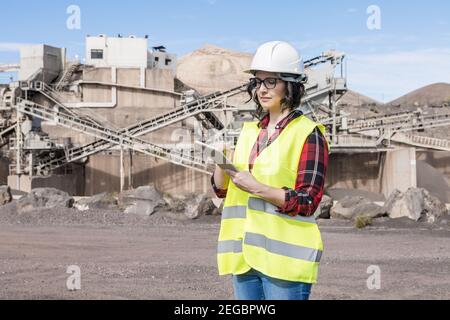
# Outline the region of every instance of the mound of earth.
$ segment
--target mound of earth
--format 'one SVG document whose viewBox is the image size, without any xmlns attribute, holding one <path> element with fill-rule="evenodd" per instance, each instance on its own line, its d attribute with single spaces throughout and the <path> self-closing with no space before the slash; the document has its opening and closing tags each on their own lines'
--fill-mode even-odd
<svg viewBox="0 0 450 320">
<path fill-rule="evenodd" d="M 411 92 L 395 100 L 388 103 L 388 105 L 395 105 L 406 106 L 410 105 L 423 106 L 434 106 L 441 105 L 446 103 L 450 105 L 450 83 L 436 83 L 418 89 Z"/>
<path fill-rule="evenodd" d="M 242 71 L 250 67 L 252 55 L 238 52 L 207 44 L 205 46 L 179 59 L 177 67 L 177 78 L 188 87 L 193 88 L 203 95 L 218 91 L 222 91 L 237 87 L 247 82 L 250 76 Z M 240 105 L 248 99 L 246 93 L 232 98 L 231 97 L 230 102 Z"/>
</svg>

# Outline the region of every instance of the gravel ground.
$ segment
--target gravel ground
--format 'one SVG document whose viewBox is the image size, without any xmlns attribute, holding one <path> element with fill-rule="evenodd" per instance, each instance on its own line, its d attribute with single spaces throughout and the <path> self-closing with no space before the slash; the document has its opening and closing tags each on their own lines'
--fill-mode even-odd
<svg viewBox="0 0 450 320">
<path fill-rule="evenodd" d="M 203 217 L 195 221 L 185 220 L 182 214 L 159 212 L 150 217 L 126 216 L 119 211 L 93 210 L 82 212 L 73 209 L 41 210 L 19 215 L 12 204 L 0 208 L 0 299 L 192 299 L 196 300 L 215 299 L 233 299 L 230 277 L 217 276 L 215 249 L 219 226 L 219 217 Z M 311 299 L 450 299 L 450 226 L 445 219 L 433 225 L 404 220 L 377 219 L 373 226 L 362 230 L 356 230 L 350 222 L 338 220 L 319 220 L 325 247 L 320 270 L 319 283 L 313 287 Z M 66 282 L 69 275 L 66 271 L 69 265 L 78 265 L 81 271 L 81 291 L 67 291 Z M 368 266 L 377 265 L 381 272 L 381 289 L 371 290 L 367 288 Z"/>
</svg>

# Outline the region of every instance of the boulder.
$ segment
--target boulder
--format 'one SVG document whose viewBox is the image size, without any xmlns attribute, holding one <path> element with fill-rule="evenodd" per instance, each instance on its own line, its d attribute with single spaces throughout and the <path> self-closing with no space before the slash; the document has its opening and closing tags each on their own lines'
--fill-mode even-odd
<svg viewBox="0 0 450 320">
<path fill-rule="evenodd" d="M 351 220 L 359 216 L 364 216 L 372 218 L 376 218 L 381 217 L 384 215 L 383 207 L 380 206 L 374 203 L 369 200 L 362 197 L 346 197 L 336 203 L 330 210 L 330 214 L 332 218 L 345 219 Z"/>
<path fill-rule="evenodd" d="M 153 184 L 148 186 L 143 186 L 136 189 L 123 192 L 119 195 L 118 202 L 119 207 L 127 214 L 133 214 L 147 216 L 154 214 L 157 208 L 162 207 L 166 204 L 161 193 L 157 191 Z"/>
<path fill-rule="evenodd" d="M 218 202 L 216 199 L 212 199 L 216 207 L 212 212 L 211 215 L 215 216 L 219 216 L 222 215 L 223 210 L 224 206 L 224 202 L 226 202 L 222 199 L 218 199 L 223 201 Z"/>
<path fill-rule="evenodd" d="M 103 209 L 107 210 L 116 208 L 118 203 L 117 199 L 113 193 L 104 193 L 98 194 L 88 198 L 84 198 L 77 201 L 74 205 L 74 207 L 81 211 L 85 211 L 91 209 Z"/>
<path fill-rule="evenodd" d="M 164 194 L 164 199 L 170 211 L 175 212 L 183 213 L 187 218 L 192 219 L 196 219 L 202 216 L 207 215 L 221 215 L 221 209 L 217 207 L 215 202 L 206 194 L 189 193 L 185 195 L 175 196 L 168 194 Z"/>
<path fill-rule="evenodd" d="M 219 209 L 217 208 L 215 204 L 211 198 L 205 198 L 203 202 L 201 203 L 199 208 L 200 214 L 201 215 L 218 215 L 218 213 Z"/>
<path fill-rule="evenodd" d="M 326 195 L 323 195 L 322 200 L 318 209 L 321 211 L 319 212 L 317 218 L 320 219 L 330 219 L 331 217 L 330 213 L 331 209 L 333 206 L 333 199 L 330 197 Z"/>
<path fill-rule="evenodd" d="M 210 200 L 206 194 L 191 194 L 186 196 L 185 201 L 185 209 L 184 214 L 190 219 L 196 219 L 205 214 L 208 210 L 212 211 L 211 207 L 208 206 L 208 200 Z"/>
<path fill-rule="evenodd" d="M 17 205 L 17 209 L 22 212 L 26 211 L 30 211 L 35 209 L 42 208 L 48 209 L 61 207 L 72 208 L 75 200 L 67 193 L 63 191 L 52 188 L 38 188 L 34 189 L 27 195 L 18 200 Z"/>
<path fill-rule="evenodd" d="M 0 186 L 0 206 L 4 205 L 11 202 L 12 200 L 11 190 L 9 186 Z"/>
<path fill-rule="evenodd" d="M 431 195 L 427 190 L 420 188 L 410 188 L 404 193 L 402 193 L 397 190 L 391 195 L 383 208 L 385 212 L 389 214 L 389 217 L 393 219 L 405 217 L 415 221 L 425 221 L 429 223 L 433 223 L 441 217 L 448 214 L 448 210 L 445 205 L 437 198 Z"/>
<path fill-rule="evenodd" d="M 390 213 L 396 201 L 402 197 L 402 192 L 401 192 L 397 189 L 393 191 L 386 201 L 383 207 L 383 211 L 387 214 L 390 215 Z"/>
<path fill-rule="evenodd" d="M 163 199 L 166 204 L 166 205 L 170 211 L 175 212 L 183 212 L 185 209 L 184 197 L 182 196 L 176 196 L 166 193 L 163 195 Z"/>
</svg>

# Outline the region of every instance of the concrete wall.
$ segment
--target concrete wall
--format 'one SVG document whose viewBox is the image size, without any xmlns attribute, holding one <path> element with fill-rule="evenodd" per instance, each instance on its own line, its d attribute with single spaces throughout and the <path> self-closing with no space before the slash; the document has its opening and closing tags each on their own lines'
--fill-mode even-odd
<svg viewBox="0 0 450 320">
<path fill-rule="evenodd" d="M 403 193 L 412 187 L 417 187 L 416 149 L 414 148 L 409 148 L 405 149 L 401 149 L 387 152 L 386 159 L 384 164 L 381 184 L 382 186 L 382 192 L 387 198 L 396 188 Z"/>
<path fill-rule="evenodd" d="M 383 154 L 379 153 L 349 154 L 340 154 L 334 153 L 330 155 L 325 186 L 328 189 L 334 188 L 353 189 L 358 189 L 377 193 L 381 193 L 382 191 L 381 183 L 382 167 L 384 161 Z"/>
<path fill-rule="evenodd" d="M 120 87 L 117 90 L 117 106 L 114 108 L 94 108 L 96 109 L 85 108 L 74 110 L 78 113 L 93 117 L 111 128 L 122 128 L 146 120 L 175 108 L 179 100 L 177 96 L 166 93 L 153 91 L 145 91 L 137 89 L 128 89 Z M 170 70 L 145 69 L 145 87 L 170 91 L 174 91 L 174 82 Z M 43 131 L 48 133 L 52 136 L 61 137 L 71 137 L 74 144 L 84 145 L 95 140 L 94 138 L 80 133 L 56 126 L 47 122 L 42 125 Z M 111 88 L 107 86 L 87 84 L 83 86 L 83 100 L 77 102 L 111 102 Z M 140 69 L 126 68 L 128 69 L 117 69 L 117 83 L 126 85 L 140 87 Z M 96 68 L 83 71 L 83 80 L 101 82 L 111 83 L 111 68 Z M 142 137 L 144 139 L 155 142 L 166 143 L 171 142 L 170 136 L 173 131 L 181 127 L 181 123 L 177 123 L 164 129 Z M 73 94 L 70 98 L 70 102 L 75 102 Z"/>
<path fill-rule="evenodd" d="M 95 66 L 96 67 L 109 67 L 113 66 L 120 67 L 124 67 L 147 68 L 147 62 L 148 40 L 144 38 L 128 38 L 130 37 L 123 38 L 103 36 L 104 37 L 86 37 L 86 64 Z M 93 59 L 91 54 L 92 50 L 102 50 L 103 54 L 103 59 Z"/>
<path fill-rule="evenodd" d="M 427 189 L 432 194 L 443 201 L 450 201 L 450 152 L 431 151 L 425 152 L 414 152 L 414 149 L 404 149 L 388 153 L 344 154 L 332 154 L 330 158 L 326 181 L 326 188 L 330 189 L 332 188 L 355 189 L 378 193 L 388 196 L 396 188 L 402 191 L 415 186 Z M 427 163 L 430 166 L 425 166 L 421 163 Z"/>
<path fill-rule="evenodd" d="M 55 188 L 66 192 L 72 196 L 84 195 L 84 176 L 79 172 L 74 173 L 66 175 L 54 175 L 47 177 L 30 177 L 26 175 L 21 175 L 18 181 L 17 175 L 8 176 L 8 185 L 13 189 L 22 191 L 29 192 L 33 189 L 40 188 Z"/>
<path fill-rule="evenodd" d="M 156 51 L 152 51 L 154 52 L 148 52 L 148 66 L 153 69 L 155 68 L 162 69 L 166 69 L 171 70 L 171 71 L 174 77 L 175 76 L 177 71 L 177 57 L 175 54 L 171 54 L 166 52 Z"/>
<path fill-rule="evenodd" d="M 137 89 L 130 89 L 119 87 L 117 90 L 117 107 L 112 109 L 100 108 L 102 109 L 95 109 L 95 114 L 98 118 L 119 128 L 126 127 L 167 112 L 172 109 L 176 108 L 179 98 L 176 96 L 168 93 L 152 91 L 145 91 Z M 174 91 L 174 82 L 170 70 L 151 69 L 145 69 L 145 87 L 170 91 Z M 106 102 L 111 101 L 111 89 L 105 86 L 85 85 L 83 91 L 84 101 Z M 140 69 L 117 69 L 117 82 L 120 84 L 139 87 L 140 83 Z M 111 69 L 96 69 L 85 71 L 83 80 L 90 81 L 98 81 L 111 82 Z M 155 142 L 168 143 L 167 134 L 180 127 L 182 123 L 177 123 L 143 138 L 151 140 Z"/>
<path fill-rule="evenodd" d="M 43 75 L 39 80 L 43 80 L 47 84 L 57 77 L 63 68 L 65 63 L 66 55 L 65 49 L 58 48 L 45 45 L 34 45 L 30 46 L 23 46 L 20 50 L 20 63 L 19 80 L 26 80 L 37 71 L 41 68 L 45 69 Z"/>
<path fill-rule="evenodd" d="M 409 188 L 417 186 L 416 170 L 415 149 L 402 149 L 385 153 L 344 154 L 331 154 L 327 174 L 325 186 L 328 189 L 336 188 L 349 189 L 357 189 L 382 194 L 387 198 L 396 188 L 403 192 Z"/>
<path fill-rule="evenodd" d="M 132 187 L 137 187 L 154 183 L 159 190 L 176 194 L 185 194 L 191 192 L 204 192 L 213 195 L 210 185 L 210 176 L 205 174 L 199 173 L 194 171 L 143 155 L 134 154 L 132 157 Z M 111 155 L 98 154 L 91 157 L 86 167 L 86 195 L 92 195 L 107 191 L 118 191 L 120 187 L 120 157 L 116 152 Z M 125 186 L 129 187 L 129 176 L 130 156 L 126 153 L 124 160 Z"/>
</svg>

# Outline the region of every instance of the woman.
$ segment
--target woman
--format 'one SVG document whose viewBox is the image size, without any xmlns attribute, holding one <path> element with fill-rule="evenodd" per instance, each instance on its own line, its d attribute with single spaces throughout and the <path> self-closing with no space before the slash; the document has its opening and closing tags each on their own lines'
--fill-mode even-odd
<svg viewBox="0 0 450 320">
<path fill-rule="evenodd" d="M 225 199 L 218 245 L 218 266 L 220 275 L 232 274 L 235 297 L 239 300 L 281 299 L 308 300 L 312 284 L 317 282 L 318 267 L 323 248 L 321 237 L 314 216 L 322 197 L 328 158 L 328 145 L 324 137 L 325 127 L 306 118 L 298 108 L 305 91 L 303 83 L 306 79 L 303 62 L 297 51 L 288 43 L 276 41 L 263 44 L 256 52 L 249 72 L 255 76 L 249 81 L 248 92 L 257 105 L 257 111 L 260 121 L 245 123 L 234 152 L 233 163 L 239 172 L 224 171 L 217 167 L 212 178 L 212 184 L 217 196 Z"/>
</svg>

